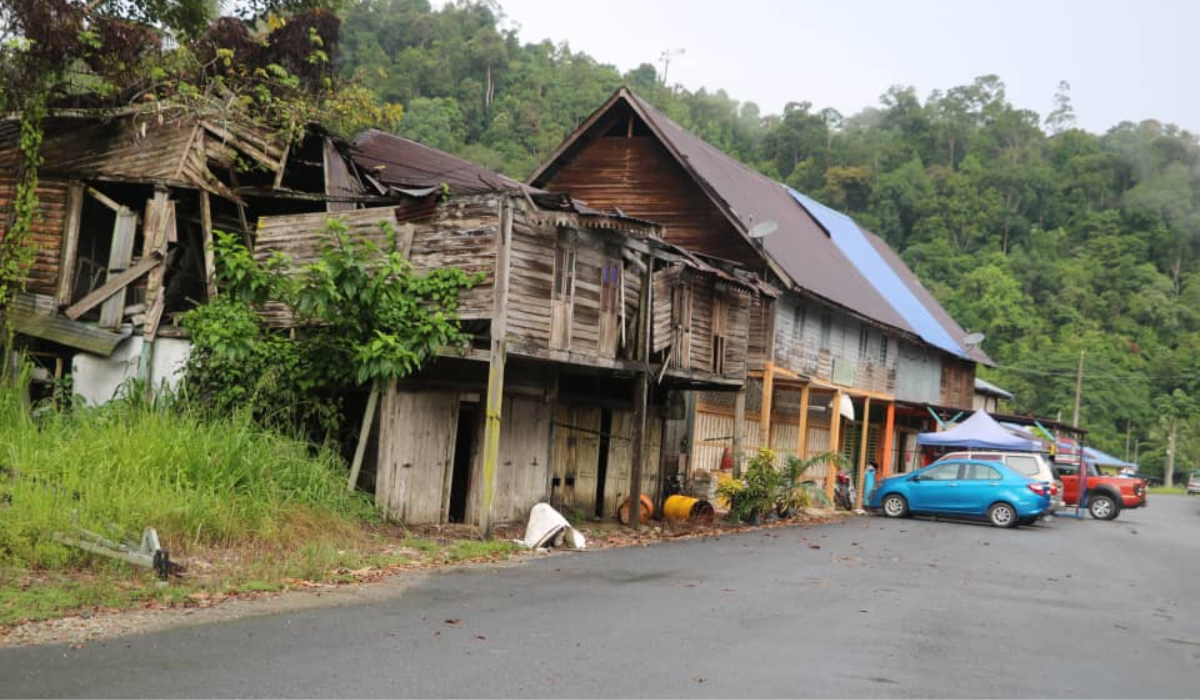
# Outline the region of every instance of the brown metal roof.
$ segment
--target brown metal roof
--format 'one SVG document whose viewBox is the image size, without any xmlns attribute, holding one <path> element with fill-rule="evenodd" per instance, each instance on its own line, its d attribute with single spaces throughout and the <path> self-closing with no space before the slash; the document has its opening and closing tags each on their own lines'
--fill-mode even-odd
<svg viewBox="0 0 1200 700">
<path fill-rule="evenodd" d="M 880 236 L 860 227 L 864 235 L 885 261 L 895 272 L 902 281 L 953 339 L 964 345 L 961 341 L 967 334 L 945 310 L 901 259 Z M 966 351 L 974 361 L 989 366 L 995 366 L 990 357 L 978 347 L 965 346 Z"/>
<path fill-rule="evenodd" d="M 390 187 L 402 190 L 420 190 L 440 187 L 444 182 L 450 189 L 450 193 L 456 195 L 528 190 L 532 189 L 518 181 L 461 158 L 403 137 L 372 129 L 362 133 L 353 139 L 350 149 L 351 156 L 359 167 L 375 179 Z"/>
<path fill-rule="evenodd" d="M 535 185 L 546 180 L 561 159 L 569 158 L 571 148 L 603 115 L 620 102 L 626 102 L 666 146 L 676 159 L 726 215 L 733 225 L 774 263 L 775 271 L 799 289 L 872 320 L 915 335 L 915 331 L 845 257 L 817 222 L 778 183 L 727 155 L 681 127 L 624 86 L 619 90 L 569 137 L 567 141 L 529 180 Z M 751 240 L 747 234 L 754 225 L 768 221 L 776 221 L 779 230 L 761 239 Z"/>
</svg>

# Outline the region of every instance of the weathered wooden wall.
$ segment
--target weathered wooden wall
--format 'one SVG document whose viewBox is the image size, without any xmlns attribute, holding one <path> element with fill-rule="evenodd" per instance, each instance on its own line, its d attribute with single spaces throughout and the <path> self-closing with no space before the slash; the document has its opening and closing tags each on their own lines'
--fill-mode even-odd
<svg viewBox="0 0 1200 700">
<path fill-rule="evenodd" d="M 670 366 L 700 372 L 715 373 L 725 377 L 742 378 L 746 376 L 753 299 L 749 294 L 726 287 L 711 274 L 702 274 L 672 266 L 654 272 L 652 351 L 657 353 L 672 347 Z M 718 368 L 714 363 L 715 344 L 714 334 L 719 327 L 724 337 L 723 364 Z"/>
<path fill-rule="evenodd" d="M 949 408 L 968 410 L 972 408 L 974 400 L 974 387 L 975 367 L 974 363 L 950 357 L 944 357 L 942 363 L 940 401 L 940 405 Z"/>
<path fill-rule="evenodd" d="M 606 240 L 607 236 L 584 228 L 568 229 L 530 215 L 522 206 L 515 209 L 512 244 L 508 318 L 509 336 L 516 341 L 516 353 L 537 353 L 550 350 L 553 324 L 568 324 L 569 328 L 553 349 L 566 350 L 579 355 L 610 359 L 629 356 L 636 322 L 641 279 L 635 268 L 623 259 L 618 248 Z M 574 269 L 566 296 L 571 306 L 561 310 L 558 319 L 554 318 L 553 288 L 556 272 L 556 245 L 574 250 Z M 602 277 L 605 263 L 620 265 L 625 299 L 602 324 L 601 299 Z M 625 343 L 621 344 L 620 329 L 623 320 L 625 328 Z M 601 337 L 607 337 L 610 342 L 602 346 Z M 620 318 L 619 309 L 623 305 L 625 318 Z"/>
<path fill-rule="evenodd" d="M 577 510 L 590 516 L 594 513 L 599 482 L 598 470 L 601 444 L 602 409 L 594 406 L 560 403 L 555 436 L 555 476 L 560 480 L 552 500 L 563 508 Z M 620 505 L 629 495 L 632 470 L 633 411 L 613 409 L 611 416 L 602 508 L 602 518 L 615 518 Z M 645 459 L 643 466 L 641 493 L 657 500 L 661 447 L 662 421 L 658 412 L 651 410 L 647 416 Z"/>
<path fill-rule="evenodd" d="M 491 197 L 472 197 L 452 201 L 439 206 L 431 219 L 417 223 L 398 223 L 393 206 L 332 213 L 323 212 L 259 218 L 255 244 L 255 256 L 261 263 L 277 252 L 288 256 L 296 266 L 316 261 L 323 247 L 331 240 L 326 230 L 329 219 L 335 219 L 347 226 L 347 234 L 354 240 L 370 240 L 382 250 L 388 250 L 387 237 L 381 224 L 387 223 L 394 232 L 394 250 L 404 254 L 418 272 L 447 268 L 457 268 L 469 273 L 484 273 L 485 279 L 460 295 L 458 314 L 461 319 L 483 319 L 491 316 L 496 234 L 498 225 L 498 199 Z M 270 305 L 265 312 L 271 324 L 285 327 L 291 323 L 290 316 L 278 305 Z"/>
<path fill-rule="evenodd" d="M 757 255 L 701 189 L 653 137 L 623 134 L 599 137 L 583 145 L 580 151 L 544 184 L 547 189 L 566 192 L 596 208 L 619 208 L 626 214 L 665 225 L 667 240 L 683 247 L 749 265 L 757 262 Z"/>
<path fill-rule="evenodd" d="M 800 375 L 806 375 L 852 388 L 890 395 L 896 391 L 897 367 L 899 353 L 898 340 L 886 332 L 827 307 L 801 300 L 793 294 L 777 300 L 775 319 L 775 365 Z"/>
<path fill-rule="evenodd" d="M 524 521 L 533 505 L 547 498 L 547 487 L 550 475 L 549 450 L 551 407 L 545 400 L 524 395 L 505 394 L 502 408 L 499 455 L 496 474 L 496 488 L 493 506 L 493 520 L 496 524 Z M 482 460 L 475 460 L 472 466 L 471 482 L 472 487 L 468 497 L 467 517 L 470 522 L 478 524 L 483 490 L 474 486 L 483 483 Z"/>
<path fill-rule="evenodd" d="M 897 380 L 895 395 L 897 399 L 908 402 L 941 405 L 941 383 L 943 354 L 929 348 L 903 341 L 898 343 Z"/>
<path fill-rule="evenodd" d="M 452 391 L 415 391 L 398 387 L 394 382 L 381 395 L 376 491 L 376 504 L 391 516 L 408 524 L 441 523 L 445 513 L 445 488 L 452 473 L 459 401 L 459 393 Z"/>
<path fill-rule="evenodd" d="M 56 295 L 62 251 L 62 240 L 67 211 L 67 200 L 69 185 L 66 181 L 42 178 L 36 191 L 39 202 L 38 215 L 33 224 L 29 244 L 37 247 L 37 253 L 28 277 L 27 292 L 35 294 Z M 15 181 L 10 175 L 0 176 L 0 241 L 4 238 L 15 195 Z"/>
</svg>

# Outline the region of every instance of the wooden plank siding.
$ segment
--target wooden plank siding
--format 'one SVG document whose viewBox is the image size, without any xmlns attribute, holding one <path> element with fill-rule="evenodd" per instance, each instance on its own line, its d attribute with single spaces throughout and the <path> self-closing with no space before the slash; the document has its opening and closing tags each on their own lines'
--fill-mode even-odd
<svg viewBox="0 0 1200 700">
<path fill-rule="evenodd" d="M 788 294 L 775 302 L 775 366 L 802 376 L 806 376 L 860 390 L 881 394 L 895 394 L 900 343 L 898 339 L 883 330 L 828 307 Z"/>
<path fill-rule="evenodd" d="M 622 134 L 598 138 L 583 146 L 573 159 L 558 169 L 543 187 L 555 191 L 563 191 L 595 208 L 619 208 L 628 215 L 656 222 L 666 227 L 665 240 L 683 247 L 747 265 L 757 264 L 758 256 L 699 187 L 656 139 L 646 136 Z"/>
<path fill-rule="evenodd" d="M 499 524 L 524 521 L 533 505 L 545 499 L 550 466 L 549 457 L 550 406 L 547 401 L 521 394 L 505 393 L 502 412 L 495 494 L 492 510 L 493 522 Z M 468 496 L 467 519 L 474 524 L 479 524 L 483 478 L 482 459 L 473 461 L 470 480 L 471 486 Z"/>
<path fill-rule="evenodd" d="M 969 410 L 973 407 L 975 367 L 974 363 L 944 356 L 942 363 L 941 376 L 940 406 L 951 408 Z"/>
<path fill-rule="evenodd" d="M 62 239 L 68 213 L 67 206 L 69 184 L 66 180 L 40 179 L 36 192 L 39 203 L 38 212 L 33 222 L 28 243 L 38 249 L 27 278 L 26 291 L 32 294 L 56 295 L 62 255 Z M 15 180 L 10 176 L 0 176 L 0 241 L 5 237 L 15 195 Z"/>
<path fill-rule="evenodd" d="M 485 319 L 491 316 L 496 231 L 498 226 L 498 199 L 475 198 L 439 208 L 431 219 L 418 223 L 398 223 L 394 207 L 384 207 L 334 213 L 321 212 L 295 215 L 259 217 L 254 257 L 262 263 L 275 253 L 283 253 L 297 266 L 317 260 L 321 250 L 331 239 L 326 230 L 329 220 L 336 219 L 347 227 L 347 234 L 354 240 L 369 240 L 382 249 L 387 249 L 387 238 L 382 224 L 387 223 L 394 232 L 394 250 L 404 254 L 418 272 L 454 267 L 469 273 L 484 273 L 483 281 L 460 295 L 458 314 L 461 319 Z M 286 327 L 293 324 L 290 314 L 278 304 L 271 304 L 263 311 L 271 326 Z"/>
</svg>

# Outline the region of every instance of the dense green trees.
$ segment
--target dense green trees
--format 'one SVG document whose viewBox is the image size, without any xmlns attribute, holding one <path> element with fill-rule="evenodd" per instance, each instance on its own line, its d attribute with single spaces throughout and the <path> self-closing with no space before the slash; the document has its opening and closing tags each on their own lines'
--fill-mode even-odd
<svg viewBox="0 0 1200 700">
<path fill-rule="evenodd" d="M 496 3 L 462 0 L 434 12 L 426 0 L 360 0 L 346 9 L 341 69 L 407 109 L 399 132 L 523 178 L 622 82 L 707 141 L 770 175 L 847 212 L 895 246 L 952 314 L 968 329 L 987 333 L 986 348 L 1000 366 L 982 374 L 1017 393 L 1014 410 L 1070 419 L 1078 354 L 1086 349 L 1082 421 L 1099 447 L 1123 456 L 1127 428 L 1132 440 L 1163 445 L 1142 453 L 1148 471 L 1161 471 L 1165 458 L 1161 397 L 1200 393 L 1200 145 L 1193 134 L 1159 122 L 1121 123 L 1100 136 L 1077 129 L 1067 82 L 1061 82 L 1046 118 L 1010 104 L 1001 78 L 990 75 L 920 97 L 912 87 L 893 87 L 875 105 L 849 116 L 797 100 L 777 115 L 763 115 L 754 103 L 740 103 L 728 94 L 663 85 L 653 65 L 643 64 L 625 75 L 563 45 L 520 43 L 515 32 L 501 27 Z M 1191 470 L 1189 430 L 1177 429 L 1177 470 Z M 1198 423 L 1196 413 L 1181 409 L 1183 425 Z"/>
</svg>

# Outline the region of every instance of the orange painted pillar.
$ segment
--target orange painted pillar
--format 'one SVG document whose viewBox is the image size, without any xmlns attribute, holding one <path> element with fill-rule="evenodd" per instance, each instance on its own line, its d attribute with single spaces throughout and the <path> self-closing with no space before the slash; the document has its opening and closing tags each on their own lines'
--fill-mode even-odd
<svg viewBox="0 0 1200 700">
<path fill-rule="evenodd" d="M 894 429 L 895 411 L 895 402 L 888 404 L 886 408 L 886 417 L 885 421 L 882 459 L 880 460 L 881 470 L 881 474 L 876 476 L 878 480 L 890 476 L 892 469 Z"/>
</svg>

